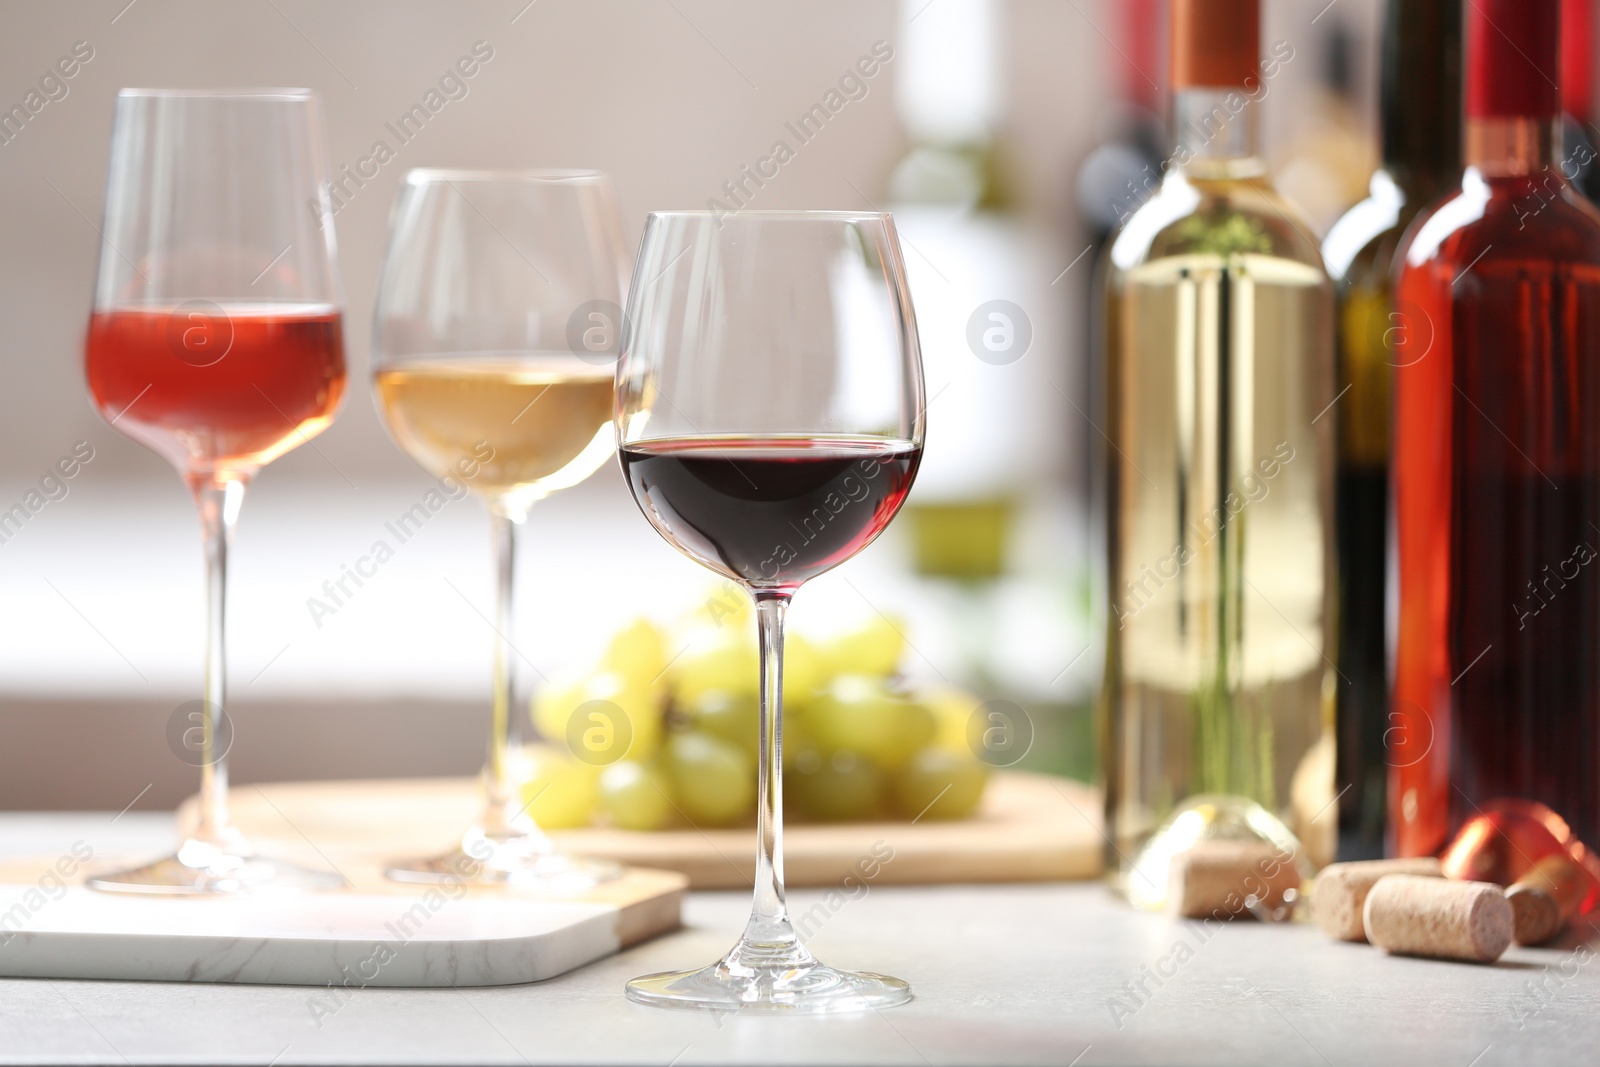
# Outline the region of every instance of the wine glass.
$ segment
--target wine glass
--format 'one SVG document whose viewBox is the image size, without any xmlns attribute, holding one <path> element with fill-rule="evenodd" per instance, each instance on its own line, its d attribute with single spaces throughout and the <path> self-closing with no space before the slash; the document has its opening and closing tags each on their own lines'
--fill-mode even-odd
<svg viewBox="0 0 1600 1067">
<path fill-rule="evenodd" d="M 123 89 L 117 97 L 97 285 L 86 343 L 86 377 L 96 408 L 115 428 L 166 458 L 183 475 L 197 502 L 206 549 L 207 623 L 203 701 L 190 717 L 199 721 L 201 782 L 198 823 L 174 855 L 135 869 L 99 875 L 88 882 L 96 889 L 156 893 L 223 893 L 272 888 L 322 888 L 342 885 L 340 876 L 260 857 L 228 819 L 226 756 L 232 728 L 225 714 L 226 561 L 245 489 L 260 467 L 320 432 L 332 422 L 346 384 L 333 227 L 323 208 L 327 173 L 319 102 L 309 89 L 165 90 Z"/>
<path fill-rule="evenodd" d="M 906 982 L 877 974 L 840 972 L 817 961 L 801 943 L 785 909 L 782 856 L 782 661 L 784 612 L 800 584 L 857 554 L 879 535 L 898 511 L 914 479 L 924 440 L 923 378 L 914 316 L 893 219 L 885 213 L 681 211 L 649 215 L 630 293 L 626 338 L 617 368 L 617 422 L 620 459 L 637 504 L 660 534 L 688 557 L 747 588 L 755 602 L 761 652 L 759 729 L 757 854 L 754 905 L 744 936 L 721 960 L 702 969 L 651 974 L 628 983 L 629 999 L 661 1006 L 782 1013 L 855 1012 L 904 1002 L 912 996 Z"/>
<path fill-rule="evenodd" d="M 620 327 L 625 257 L 609 179 L 596 171 L 505 171 L 415 170 L 408 173 L 395 205 L 377 305 L 373 366 L 377 403 L 395 443 L 432 476 L 455 478 L 486 502 L 497 569 L 490 742 L 484 777 L 486 804 L 480 820 L 466 830 L 459 847 L 441 856 L 397 862 L 387 872 L 391 879 L 410 882 L 460 879 L 555 893 L 578 892 L 621 872 L 616 864 L 557 853 L 521 801 L 518 769 L 527 705 L 521 696 L 512 597 L 516 537 L 534 501 L 582 481 L 611 457 L 614 368 Z"/>
</svg>

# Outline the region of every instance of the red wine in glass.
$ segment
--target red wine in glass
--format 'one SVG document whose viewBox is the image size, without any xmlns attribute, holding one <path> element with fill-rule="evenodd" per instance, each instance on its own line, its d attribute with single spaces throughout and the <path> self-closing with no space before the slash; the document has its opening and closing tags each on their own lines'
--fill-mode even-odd
<svg viewBox="0 0 1600 1067">
<path fill-rule="evenodd" d="M 195 306 L 172 309 L 115 309 L 96 312 L 91 319 L 86 347 L 87 383 L 98 407 L 125 432 L 168 458 L 179 470 L 211 472 L 221 469 L 256 469 L 318 432 L 332 420 L 344 388 L 345 376 L 339 313 L 333 308 L 271 305 L 222 307 L 195 301 Z"/>
<path fill-rule="evenodd" d="M 881 534 L 907 497 L 922 456 L 925 429 L 923 379 L 917 330 L 893 219 L 879 212 L 742 211 L 732 217 L 701 211 L 651 213 L 642 239 L 617 368 L 616 415 L 620 461 L 635 501 L 659 534 L 687 557 L 743 587 L 754 600 L 760 656 L 757 743 L 757 847 L 752 907 L 742 938 L 711 966 L 643 975 L 627 984 L 627 996 L 638 1004 L 732 1013 L 815 1014 L 871 1011 L 904 1003 L 912 997 L 908 982 L 889 976 L 830 968 L 806 949 L 785 902 L 782 857 L 783 630 L 790 599 L 806 581 L 852 558 Z"/>
<path fill-rule="evenodd" d="M 855 436 L 759 437 L 710 436 L 657 439 L 637 442 L 620 449 L 621 462 L 634 493 L 659 531 L 682 552 L 735 580 L 765 587 L 793 589 L 855 555 L 873 541 L 892 520 L 909 490 L 921 456 L 921 447 L 903 440 Z"/>
</svg>

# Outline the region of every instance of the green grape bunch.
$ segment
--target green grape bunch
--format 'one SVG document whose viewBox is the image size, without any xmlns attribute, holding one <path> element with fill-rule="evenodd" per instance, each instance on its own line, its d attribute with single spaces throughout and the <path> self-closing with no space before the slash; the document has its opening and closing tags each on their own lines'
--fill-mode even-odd
<svg viewBox="0 0 1600 1067">
<path fill-rule="evenodd" d="M 539 825 L 552 829 L 599 825 L 634 831 L 741 826 L 753 822 L 756 799 L 759 667 L 753 610 L 745 598 L 720 589 L 673 628 L 640 618 L 616 633 L 592 669 L 542 689 L 531 705 L 532 722 L 546 743 L 527 746 L 516 763 L 525 799 Z M 887 819 L 945 820 L 967 818 L 979 811 L 993 761 L 975 756 L 968 733 L 977 697 L 951 688 L 911 689 L 899 669 L 907 645 L 900 622 L 876 614 L 860 625 L 818 641 L 793 632 L 786 637 L 784 684 L 784 801 L 801 821 L 827 822 Z"/>
</svg>

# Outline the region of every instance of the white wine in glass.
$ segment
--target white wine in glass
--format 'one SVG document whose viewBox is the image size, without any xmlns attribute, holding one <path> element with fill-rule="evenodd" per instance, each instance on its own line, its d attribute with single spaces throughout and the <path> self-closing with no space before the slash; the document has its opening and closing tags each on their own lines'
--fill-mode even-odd
<svg viewBox="0 0 1600 1067">
<path fill-rule="evenodd" d="M 528 705 L 519 685 L 512 592 L 517 534 L 536 500 L 583 481 L 614 454 L 613 401 L 625 258 L 608 179 L 595 171 L 419 171 L 408 173 L 395 207 L 380 288 L 375 329 L 374 389 L 380 411 L 396 443 L 429 474 L 460 478 L 489 508 L 497 576 L 490 735 L 483 813 L 449 854 L 394 862 L 386 872 L 394 880 L 420 882 L 461 879 L 559 894 L 580 892 L 621 872 L 616 864 L 558 853 L 530 816 L 517 771 Z"/>
<path fill-rule="evenodd" d="M 489 499 L 528 503 L 551 492 L 583 481 L 615 453 L 612 420 L 614 376 L 611 366 L 588 366 L 567 356 L 547 356 L 421 359 L 378 372 L 374 379 L 380 406 L 391 433 L 414 461 L 437 477 L 453 473 L 460 457 L 474 455 L 479 469 L 469 483 L 475 491 Z"/>
</svg>

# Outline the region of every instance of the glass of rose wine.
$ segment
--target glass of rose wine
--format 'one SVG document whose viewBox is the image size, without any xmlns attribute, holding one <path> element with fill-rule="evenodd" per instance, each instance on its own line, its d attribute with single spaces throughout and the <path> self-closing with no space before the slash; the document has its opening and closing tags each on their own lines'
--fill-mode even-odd
<svg viewBox="0 0 1600 1067">
<path fill-rule="evenodd" d="M 398 446 L 429 474 L 459 479 L 488 505 L 497 574 L 489 752 L 484 774 L 486 807 L 456 848 L 443 855 L 395 862 L 386 873 L 396 881 L 464 880 L 560 894 L 578 892 L 621 872 L 616 864 L 556 852 L 527 809 L 519 769 L 527 707 L 520 690 L 512 595 L 517 534 L 534 502 L 585 479 L 614 455 L 613 386 L 626 258 L 609 179 L 597 171 L 412 170 L 406 177 L 393 212 L 374 329 L 374 386 L 381 415 Z"/>
<path fill-rule="evenodd" d="M 169 460 L 184 477 L 197 503 L 206 550 L 207 636 L 199 728 L 201 781 L 198 821 L 175 854 L 147 865 L 90 879 L 94 889 L 189 894 L 338 886 L 342 877 L 261 857 L 229 822 L 225 755 L 232 732 L 225 715 L 225 621 L 227 556 L 246 487 L 262 466 L 325 429 L 335 416 L 346 382 L 333 228 L 321 208 L 327 171 L 319 103 L 310 90 L 123 90 L 117 98 L 98 277 L 86 343 L 86 377 L 95 405 L 112 426 Z"/>
<path fill-rule="evenodd" d="M 753 910 L 742 938 L 722 959 L 704 968 L 647 975 L 628 983 L 629 999 L 659 1006 L 785 1014 L 861 1011 L 902 1003 L 912 996 L 904 980 L 836 970 L 818 961 L 802 944 L 785 909 L 782 846 L 782 664 L 784 612 L 801 584 L 856 555 L 880 534 L 898 511 L 914 480 L 924 441 L 923 379 L 916 326 L 895 226 L 888 214 L 833 212 L 653 212 L 647 222 L 630 293 L 626 334 L 617 370 L 617 430 L 620 460 L 636 502 L 662 538 L 698 563 L 744 586 L 756 604 L 760 649 L 757 851 Z"/>
</svg>

